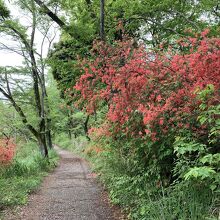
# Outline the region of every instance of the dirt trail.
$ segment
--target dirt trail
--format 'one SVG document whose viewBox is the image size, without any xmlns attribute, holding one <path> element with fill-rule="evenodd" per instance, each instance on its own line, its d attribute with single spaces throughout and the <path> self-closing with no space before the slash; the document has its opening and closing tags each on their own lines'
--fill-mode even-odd
<svg viewBox="0 0 220 220">
<path fill-rule="evenodd" d="M 116 220 L 121 218 L 118 210 L 110 206 L 103 190 L 92 175 L 88 165 L 85 160 L 82 159 L 65 150 L 57 149 L 57 151 L 60 156 L 60 163 L 53 173 L 46 177 L 41 187 L 36 193 L 31 195 L 28 204 L 15 214 L 8 215 L 5 220 Z"/>
</svg>

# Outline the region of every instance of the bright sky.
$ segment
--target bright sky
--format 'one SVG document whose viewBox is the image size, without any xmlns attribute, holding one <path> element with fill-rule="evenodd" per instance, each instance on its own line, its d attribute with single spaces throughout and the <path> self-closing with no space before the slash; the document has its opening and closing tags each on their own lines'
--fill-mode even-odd
<svg viewBox="0 0 220 220">
<path fill-rule="evenodd" d="M 0 50 L 0 66 L 10 66 L 21 65 L 23 60 L 23 59 L 20 55 L 4 50 Z M 16 8 L 10 4 L 6 2 L 7 6 L 9 7 L 11 11 L 11 15 L 18 17 L 19 15 L 18 9 L 17 11 Z M 9 39 L 5 38 L 4 38 L 1 36 L 0 42 L 2 42 L 8 45 L 11 45 L 12 43 Z"/>
<path fill-rule="evenodd" d="M 0 50 L 0 66 L 17 66 L 22 65 L 23 59 L 23 57 L 13 52 L 6 50 Z M 28 22 L 28 18 L 23 14 L 23 11 L 19 10 L 18 7 L 14 6 L 6 1 L 5 2 L 10 10 L 13 17 L 18 18 L 21 23 L 22 24 L 26 25 L 31 24 Z M 35 43 L 38 50 L 40 50 L 40 46 L 43 38 L 41 33 L 38 30 L 36 33 Z M 6 37 L 2 36 L 0 36 L 0 43 L 4 43 L 5 45 L 10 46 L 16 46 L 16 43 L 15 43 Z M 51 34 L 52 37 L 56 31 L 57 32 L 54 42 L 57 42 L 59 39 L 59 33 L 55 27 L 56 26 L 52 27 L 50 32 Z M 48 42 L 45 42 L 44 49 L 44 57 L 46 57 L 48 48 Z M 1 48 L 1 44 L 0 45 Z"/>
</svg>

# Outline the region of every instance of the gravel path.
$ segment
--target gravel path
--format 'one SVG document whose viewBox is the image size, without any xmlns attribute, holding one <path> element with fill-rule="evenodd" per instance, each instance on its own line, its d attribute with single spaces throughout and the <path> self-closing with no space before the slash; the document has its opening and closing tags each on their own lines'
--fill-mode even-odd
<svg viewBox="0 0 220 220">
<path fill-rule="evenodd" d="M 57 149 L 58 153 L 60 156 L 60 163 L 53 173 L 46 177 L 40 189 L 36 193 L 31 195 L 28 204 L 15 213 L 6 217 L 6 220 L 114 220 L 123 219 L 118 208 L 114 208 L 110 206 L 106 194 L 100 185 L 96 182 L 95 178 L 92 174 L 86 161 L 65 150 Z"/>
</svg>

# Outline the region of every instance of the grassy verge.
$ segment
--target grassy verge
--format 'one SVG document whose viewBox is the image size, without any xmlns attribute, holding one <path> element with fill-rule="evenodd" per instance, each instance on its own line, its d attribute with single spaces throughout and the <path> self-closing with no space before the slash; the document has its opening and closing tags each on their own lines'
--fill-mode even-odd
<svg viewBox="0 0 220 220">
<path fill-rule="evenodd" d="M 0 217 L 3 211 L 6 207 L 12 207 L 18 205 L 22 205 L 26 203 L 28 198 L 28 194 L 29 194 L 39 186 L 41 182 L 43 177 L 51 170 L 56 166 L 58 159 L 56 152 L 52 150 L 49 153 L 49 161 L 42 157 L 39 152 L 38 148 L 35 143 L 30 142 L 23 144 L 19 144 L 16 155 L 11 165 L 7 167 L 1 168 L 0 173 Z"/>
<path fill-rule="evenodd" d="M 98 156 L 95 153 L 90 155 L 89 159 L 92 163 L 96 172 L 100 174 L 100 179 L 105 185 L 109 192 L 112 203 L 119 205 L 129 213 L 129 219 L 138 220 L 219 220 L 219 197 L 211 191 L 207 185 L 198 183 L 198 185 L 190 182 L 182 182 L 166 188 L 160 185 L 153 185 L 151 181 L 144 171 L 139 170 L 135 173 L 131 172 L 128 168 L 129 165 L 124 162 L 119 156 L 110 152 L 101 152 Z"/>
</svg>

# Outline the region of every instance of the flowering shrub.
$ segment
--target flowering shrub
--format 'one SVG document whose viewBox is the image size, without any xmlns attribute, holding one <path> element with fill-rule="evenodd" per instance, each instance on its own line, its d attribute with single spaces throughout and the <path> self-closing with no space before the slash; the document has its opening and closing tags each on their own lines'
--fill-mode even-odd
<svg viewBox="0 0 220 220">
<path fill-rule="evenodd" d="M 197 92 L 205 88 L 208 84 L 212 84 L 215 89 L 214 96 L 210 98 L 209 103 L 214 102 L 219 95 L 218 91 L 220 87 L 220 39 L 214 38 L 210 39 L 206 37 L 207 31 L 205 31 L 197 38 L 180 39 L 177 43 L 185 53 L 178 52 L 171 48 L 165 53 L 146 52 L 146 49 L 142 46 L 135 48 L 131 39 L 125 42 L 116 42 L 114 46 L 101 43 L 96 43 L 93 48 L 94 61 L 83 61 L 83 73 L 74 88 L 80 92 L 80 98 L 77 104 L 82 103 L 86 108 L 87 112 L 92 113 L 104 104 L 108 104 L 108 111 L 107 116 L 109 121 L 115 125 L 115 132 L 123 132 L 133 136 L 150 136 L 153 141 L 157 141 L 161 133 L 166 134 L 172 130 L 178 130 L 184 127 L 193 130 L 197 129 L 199 134 L 205 131 L 205 126 L 198 128 L 196 123 L 196 119 L 198 115 L 200 101 L 197 97 Z M 131 123 L 134 117 L 135 117 L 134 123 Z M 137 124 L 137 118 L 142 118 L 140 119 Z"/>
<path fill-rule="evenodd" d="M 15 149 L 16 145 L 14 143 L 12 139 L 0 139 L 0 165 L 5 165 L 9 164 L 12 160 L 15 154 Z"/>
<path fill-rule="evenodd" d="M 103 137 L 109 137 L 111 135 L 110 130 L 109 124 L 106 122 L 107 123 L 103 123 L 99 128 L 93 127 L 89 129 L 88 133 L 91 137 L 92 135 L 93 140 L 97 140 Z"/>
<path fill-rule="evenodd" d="M 106 43 L 98 42 L 95 43 L 92 51 L 93 60 L 85 60 L 81 62 L 82 74 L 74 88 L 69 91 L 77 101 L 77 106 L 85 108 L 89 114 L 96 113 L 100 109 L 106 109 L 106 119 L 108 122 L 108 128 L 104 124 L 95 129 L 93 128 L 95 140 L 97 140 L 97 136 L 108 136 L 115 149 L 120 149 L 120 153 L 136 162 L 140 166 L 147 170 L 148 174 L 159 179 L 163 178 L 165 184 L 172 182 L 174 178 L 173 173 L 178 156 L 175 151 L 175 141 L 177 136 L 187 137 L 205 145 L 209 134 L 209 124 L 198 122 L 198 118 L 210 106 L 215 106 L 219 103 L 220 97 L 219 91 L 220 87 L 220 38 L 207 38 L 207 31 L 203 31 L 199 36 L 178 40 L 175 46 L 165 51 L 147 51 L 143 44 L 136 48 L 132 40 L 120 41 L 110 45 Z M 212 94 L 206 97 L 206 105 L 205 110 L 201 108 L 202 101 L 199 94 L 210 85 L 212 86 Z M 209 144 L 208 144 L 206 149 L 213 149 L 217 147 Z M 180 170 L 184 166 L 180 166 L 175 168 Z M 194 155 L 189 159 L 194 161 Z M 181 170 L 175 171 L 177 173 L 181 173 Z M 177 50 L 177 46 L 181 49 Z"/>
</svg>

